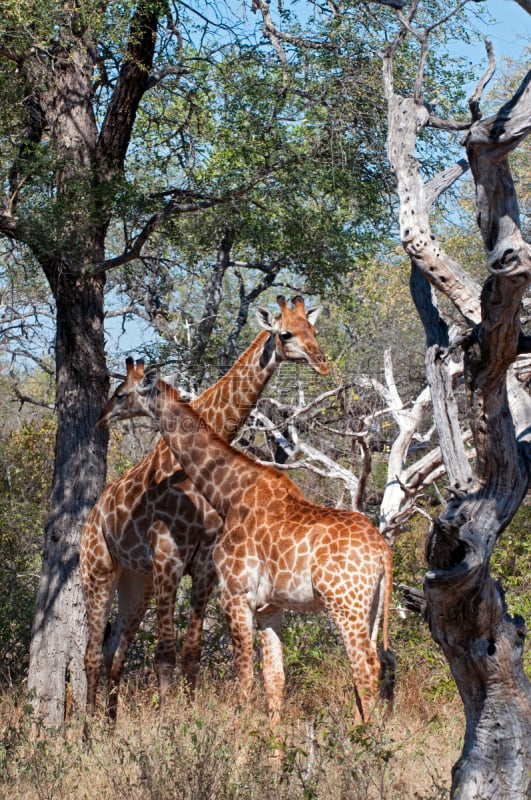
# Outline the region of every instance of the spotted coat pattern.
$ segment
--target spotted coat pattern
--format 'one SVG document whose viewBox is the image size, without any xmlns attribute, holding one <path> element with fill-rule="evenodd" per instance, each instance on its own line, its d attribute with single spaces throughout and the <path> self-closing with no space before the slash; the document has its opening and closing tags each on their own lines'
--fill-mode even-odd
<svg viewBox="0 0 531 800">
<path fill-rule="evenodd" d="M 182 671 L 192 689 L 195 683 L 200 661 L 202 623 L 207 601 L 217 579 L 211 551 L 223 524 L 218 515 L 186 476 L 164 439 L 160 440 L 152 452 L 118 479 L 108 484 L 92 510 L 83 528 L 80 552 L 80 568 L 88 621 L 88 641 L 85 658 L 87 681 L 87 711 L 92 714 L 95 707 L 97 686 L 102 666 L 106 667 L 108 679 L 106 711 L 112 720 L 116 717 L 119 684 L 128 650 L 154 594 L 157 607 L 157 640 L 154 663 L 162 703 L 173 673 L 176 660 L 174 613 L 176 591 L 183 574 L 188 573 L 192 579 L 191 605 L 187 633 L 181 652 Z M 307 362 L 321 375 L 329 373 L 326 360 L 317 342 L 314 325 L 319 309 L 305 309 L 302 297 L 293 298 L 292 308 L 279 296 L 281 314 L 275 319 L 263 309 L 258 309 L 259 322 L 265 328 L 227 374 L 195 402 L 195 408 L 216 432 L 229 441 L 234 437 L 280 362 L 284 361 Z M 126 397 L 119 386 L 100 416 L 98 424 L 103 426 L 119 411 L 124 418 L 128 416 Z M 117 621 L 108 635 L 109 614 L 116 592 L 118 597 Z M 139 380 L 143 371 L 129 362 L 128 380 Z"/>
<path fill-rule="evenodd" d="M 369 718 L 377 696 L 381 665 L 377 647 L 378 629 L 383 619 L 383 650 L 388 654 L 388 622 L 392 582 L 392 556 L 388 545 L 367 517 L 360 513 L 318 506 L 308 501 L 288 478 L 274 469 L 258 464 L 233 448 L 201 424 L 197 415 L 167 383 L 147 380 L 130 384 L 130 405 L 136 412 L 159 420 L 161 433 L 197 488 L 224 521 L 224 528 L 213 545 L 213 557 L 221 588 L 221 600 L 232 639 L 236 671 L 244 698 L 248 695 L 253 679 L 253 620 L 257 622 L 263 651 L 263 673 L 268 706 L 273 726 L 279 721 L 285 680 L 280 635 L 284 607 L 300 611 L 327 610 L 342 636 L 351 665 L 358 707 L 363 721 Z"/>
</svg>

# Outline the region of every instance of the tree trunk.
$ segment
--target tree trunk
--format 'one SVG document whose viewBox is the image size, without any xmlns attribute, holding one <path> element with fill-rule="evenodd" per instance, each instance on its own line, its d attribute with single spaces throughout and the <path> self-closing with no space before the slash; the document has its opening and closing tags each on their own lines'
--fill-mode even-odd
<svg viewBox="0 0 531 800">
<path fill-rule="evenodd" d="M 231 263 L 231 252 L 235 237 L 235 229 L 231 226 L 226 226 L 218 250 L 216 265 L 213 270 L 205 290 L 205 301 L 202 316 L 196 327 L 190 352 L 189 365 L 191 376 L 199 387 L 204 379 L 206 369 L 205 354 L 213 331 L 215 326 L 223 294 L 223 283 L 225 275 Z"/>
<path fill-rule="evenodd" d="M 469 418 L 476 449 L 476 475 L 470 475 L 456 434 L 450 384 L 431 353 L 432 391 L 438 392 L 437 424 L 445 463 L 452 482 L 452 496 L 443 515 L 434 521 L 427 547 L 429 570 L 424 580 L 425 611 L 434 638 L 443 649 L 462 698 L 466 716 L 466 731 L 462 755 L 454 768 L 451 795 L 454 800 L 523 800 L 531 796 L 531 685 L 521 666 L 526 626 L 521 618 L 509 618 L 501 588 L 489 575 L 489 560 L 498 538 L 514 516 L 529 486 L 531 403 L 507 391 L 507 379 L 521 340 L 519 313 L 522 296 L 531 281 L 531 257 L 520 232 L 517 201 L 506 155 L 529 133 L 531 116 L 530 75 L 526 77 L 516 95 L 492 118 L 472 125 L 467 138 L 467 153 L 476 184 L 478 220 L 488 256 L 487 268 L 490 273 L 479 297 L 461 269 L 446 254 L 431 231 L 428 216 L 430 202 L 414 155 L 417 132 L 431 121 L 417 84 L 414 98 L 398 97 L 393 89 L 392 45 L 384 59 L 384 79 L 389 108 L 388 152 L 400 199 L 401 239 L 414 268 L 434 287 L 448 296 L 473 328 L 463 342 Z M 433 310 L 425 302 L 423 316 L 429 345 L 444 344 L 434 332 Z"/>
<path fill-rule="evenodd" d="M 46 527 L 42 568 L 32 633 L 28 687 L 33 702 L 35 719 L 48 727 L 62 724 L 72 702 L 84 705 L 86 691 L 83 659 L 86 641 L 85 611 L 78 571 L 79 545 L 83 522 L 102 490 L 105 480 L 107 433 L 94 431 L 95 421 L 108 396 L 108 379 L 105 367 L 103 316 L 103 279 L 69 279 L 64 271 L 57 287 L 56 398 L 58 420 L 55 463 L 49 517 Z"/>
<path fill-rule="evenodd" d="M 30 248 L 46 274 L 56 302 L 56 408 L 58 419 L 55 460 L 49 518 L 46 527 L 42 569 L 32 632 L 28 688 L 33 699 L 35 719 L 48 727 L 62 724 L 71 699 L 84 707 L 85 695 L 84 653 L 86 644 L 85 613 L 78 568 L 79 544 L 83 522 L 102 490 L 105 482 L 107 433 L 94 431 L 94 424 L 109 395 L 104 343 L 104 273 L 95 274 L 94 266 L 104 262 L 106 233 L 112 211 L 113 197 L 119 183 L 112 183 L 121 175 L 139 103 L 147 87 L 156 40 L 158 17 L 165 6 L 157 2 L 139 5 L 132 11 L 129 43 L 102 122 L 98 128 L 93 105 L 94 68 L 97 49 L 76 8 L 61 8 L 61 21 L 53 47 L 46 51 L 34 48 L 20 58 L 30 97 L 38 106 L 51 142 L 48 148 L 57 155 L 48 208 L 19 224 L 18 238 Z"/>
</svg>

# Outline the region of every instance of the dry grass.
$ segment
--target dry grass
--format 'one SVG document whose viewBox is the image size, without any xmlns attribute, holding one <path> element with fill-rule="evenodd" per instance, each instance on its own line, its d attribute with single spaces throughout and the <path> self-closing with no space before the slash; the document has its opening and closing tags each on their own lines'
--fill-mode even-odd
<svg viewBox="0 0 531 800">
<path fill-rule="evenodd" d="M 162 800 L 356 800 L 434 800 L 448 796 L 451 766 L 458 756 L 464 723 L 460 705 L 454 694 L 447 693 L 446 699 L 428 700 L 429 688 L 421 671 L 403 672 L 399 677 L 394 713 L 386 719 L 378 717 L 365 728 L 355 723 L 353 691 L 347 666 L 338 662 L 328 672 L 325 680 L 290 691 L 278 739 L 271 740 L 259 683 L 254 700 L 239 708 L 230 682 L 205 677 L 193 703 L 188 703 L 176 685 L 163 716 L 159 716 L 152 703 L 152 690 L 126 688 L 121 699 L 119 720 L 113 733 L 100 721 L 94 722 L 90 746 L 82 742 L 80 721 L 74 722 L 59 734 L 30 738 L 30 719 L 23 705 L 7 695 L 0 698 L 0 797 L 12 800 Z M 274 757 L 277 748 L 284 754 L 280 762 Z"/>
</svg>

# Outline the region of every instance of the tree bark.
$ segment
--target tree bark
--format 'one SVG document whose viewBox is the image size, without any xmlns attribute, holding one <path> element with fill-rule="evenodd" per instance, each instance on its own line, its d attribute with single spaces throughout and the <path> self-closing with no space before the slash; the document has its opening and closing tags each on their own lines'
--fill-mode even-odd
<svg viewBox="0 0 531 800">
<path fill-rule="evenodd" d="M 28 684 L 35 720 L 49 727 L 61 724 L 69 712 L 70 701 L 82 708 L 86 693 L 84 658 L 86 639 L 85 609 L 78 574 L 79 543 L 83 522 L 102 490 L 105 478 L 107 434 L 94 431 L 96 419 L 108 396 L 108 378 L 105 366 L 103 318 L 103 279 L 73 280 L 63 277 L 59 283 L 57 298 L 56 370 L 57 374 L 56 404 L 58 420 L 54 470 L 49 516 L 46 528 L 41 576 L 33 623 Z"/>
<path fill-rule="evenodd" d="M 193 335 L 193 342 L 191 347 L 189 364 L 191 373 L 199 386 L 202 382 L 206 368 L 204 358 L 216 321 L 223 294 L 223 283 L 225 275 L 231 264 L 231 253 L 235 238 L 235 229 L 231 226 L 226 226 L 218 250 L 217 261 L 205 290 L 205 301 L 202 315 Z"/>
<path fill-rule="evenodd" d="M 476 452 L 476 475 L 469 474 L 456 439 L 448 381 L 439 384 L 438 427 L 448 474 L 457 464 L 460 477 L 444 512 L 434 523 L 427 545 L 429 570 L 424 581 L 425 610 L 433 636 L 445 653 L 462 699 L 466 716 L 466 731 L 462 755 L 453 770 L 451 797 L 460 800 L 522 800 L 531 794 L 531 686 L 521 666 L 525 632 L 523 620 L 508 617 L 502 589 L 490 576 L 489 559 L 497 540 L 517 510 L 528 488 L 531 403 L 507 391 L 507 375 L 517 355 L 520 338 L 520 303 L 531 278 L 530 252 L 520 233 L 517 202 L 506 156 L 530 131 L 531 107 L 528 75 L 513 99 L 493 118 L 472 125 L 467 138 L 467 152 L 477 189 L 478 223 L 486 246 L 489 275 L 479 298 L 459 267 L 445 254 L 430 229 L 426 194 L 414 152 L 417 131 L 429 123 L 429 113 L 417 90 L 414 98 L 397 97 L 392 86 L 392 46 L 384 58 L 384 78 L 389 107 L 389 134 L 388 151 L 400 199 L 401 238 L 414 270 L 418 270 L 431 285 L 448 296 L 473 327 L 463 344 L 469 416 Z M 510 398 L 516 414 L 512 420 Z M 438 381 L 431 382 L 435 392 Z"/>
<path fill-rule="evenodd" d="M 33 103 L 39 108 L 53 149 L 58 158 L 49 205 L 44 214 L 17 222 L 15 237 L 30 248 L 46 274 L 56 303 L 56 400 L 57 426 L 55 462 L 49 515 L 45 531 L 43 559 L 32 633 L 28 685 L 36 722 L 49 727 L 62 725 L 71 702 L 83 708 L 86 692 L 84 658 L 87 631 L 78 566 L 79 545 L 83 523 L 105 484 L 107 434 L 96 432 L 93 425 L 109 394 L 104 337 L 104 273 L 95 272 L 93 266 L 104 262 L 106 233 L 112 211 L 112 199 L 121 174 L 138 106 L 147 86 L 152 63 L 160 5 L 140 3 L 132 16 L 130 43 L 99 134 L 93 107 L 94 58 L 97 48 L 90 43 L 87 31 L 80 30 L 75 8 L 69 21 L 64 13 L 58 44 L 45 53 L 30 51 L 19 58 Z"/>
</svg>

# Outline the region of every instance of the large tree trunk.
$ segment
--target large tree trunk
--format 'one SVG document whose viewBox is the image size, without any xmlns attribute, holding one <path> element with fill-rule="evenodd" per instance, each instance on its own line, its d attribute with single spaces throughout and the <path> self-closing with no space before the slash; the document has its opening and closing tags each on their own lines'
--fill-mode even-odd
<svg viewBox="0 0 531 800">
<path fill-rule="evenodd" d="M 425 188 L 414 153 L 417 131 L 431 121 L 417 85 L 415 98 L 396 96 L 392 79 L 392 46 L 384 59 L 384 77 L 389 107 L 389 134 L 388 151 L 400 199 L 401 237 L 418 283 L 419 276 L 449 297 L 473 329 L 463 341 L 469 416 L 476 452 L 476 475 L 470 473 L 455 431 L 455 411 L 451 399 L 451 382 L 444 375 L 449 354 L 441 326 L 437 332 L 433 306 L 426 299 L 417 304 L 427 332 L 432 392 L 436 393 L 437 425 L 452 494 L 443 515 L 434 521 L 427 547 L 429 570 L 424 581 L 425 610 L 433 636 L 446 655 L 465 707 L 466 731 L 463 752 L 453 771 L 452 798 L 462 800 L 523 800 L 531 794 L 531 685 L 521 667 L 525 628 L 523 620 L 509 618 L 501 588 L 489 575 L 489 562 L 495 543 L 514 515 L 527 491 L 530 471 L 531 403 L 512 388 L 507 392 L 507 376 L 525 338 L 521 336 L 519 315 L 522 296 L 531 281 L 530 250 L 520 233 L 517 203 L 506 155 L 529 133 L 531 114 L 529 75 L 515 96 L 495 117 L 472 126 L 467 138 L 467 153 L 477 187 L 478 220 L 488 255 L 488 276 L 480 297 L 464 272 L 446 255 L 430 229 L 428 213 L 433 186 Z"/>
<path fill-rule="evenodd" d="M 39 589 L 32 633 L 28 687 L 33 699 L 35 718 L 50 727 L 63 723 L 69 698 L 83 706 L 85 699 L 84 653 L 86 644 L 85 613 L 78 567 L 78 553 L 83 522 L 104 487 L 107 434 L 94 432 L 94 423 L 109 395 L 104 342 L 104 274 L 93 271 L 104 261 L 106 231 L 110 219 L 115 182 L 121 175 L 138 105 L 146 89 L 152 65 L 160 3 L 139 3 L 131 18 L 131 39 L 102 124 L 98 131 L 93 106 L 94 59 L 98 50 L 81 24 L 76 8 L 62 10 L 62 30 L 46 56 L 32 50 L 20 58 L 32 103 L 38 106 L 43 127 L 51 138 L 49 147 L 57 157 L 49 208 L 18 225 L 17 239 L 29 246 L 48 278 L 56 303 L 56 408 L 58 419 L 54 473 Z"/>
<path fill-rule="evenodd" d="M 82 707 L 86 692 L 84 665 L 86 634 L 85 612 L 78 572 L 79 545 L 82 526 L 87 514 L 101 492 L 104 484 L 107 434 L 94 431 L 95 421 L 108 396 L 108 379 L 105 366 L 103 318 L 103 279 L 70 279 L 63 274 L 57 289 L 57 314 L 56 365 L 57 379 L 56 400 L 58 421 L 55 463 L 49 516 L 46 528 L 42 568 L 32 633 L 28 687 L 33 699 L 35 718 L 47 726 L 58 726 L 64 721 L 70 699 Z"/>
</svg>

